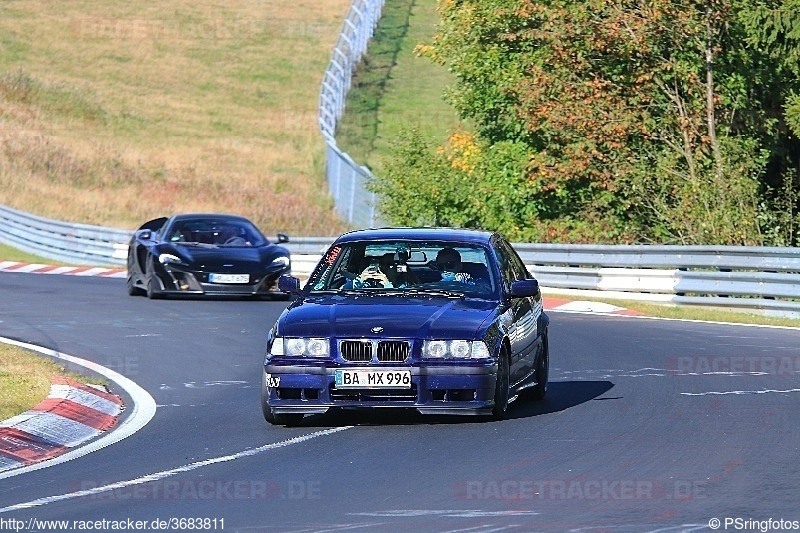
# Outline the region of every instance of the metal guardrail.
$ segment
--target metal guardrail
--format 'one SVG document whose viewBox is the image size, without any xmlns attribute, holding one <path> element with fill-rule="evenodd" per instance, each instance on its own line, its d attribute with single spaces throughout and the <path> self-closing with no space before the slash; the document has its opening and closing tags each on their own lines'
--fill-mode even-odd
<svg viewBox="0 0 800 533">
<path fill-rule="evenodd" d="M 668 301 L 683 304 L 735 307 L 800 315 L 800 248 L 669 246 L 632 245 L 626 246 L 534 244 L 519 243 L 514 245 L 530 271 L 547 291 L 630 299 Z M 354 0 L 346 19 L 322 82 L 318 118 L 321 131 L 327 145 L 326 176 L 340 215 L 356 227 L 380 225 L 375 213 L 374 196 L 364 186 L 372 174 L 336 147 L 334 133 L 343 111 L 353 72 L 365 51 L 380 16 L 384 0 Z M 42 257 L 62 262 L 102 266 L 125 265 L 131 231 L 48 220 L 0 205 L 0 242 Z M 286 244 L 293 255 L 293 274 L 309 275 L 332 238 L 296 237 Z"/>
<path fill-rule="evenodd" d="M 631 245 L 573 245 L 551 244 L 514 244 L 516 249 L 527 263 L 538 265 L 574 265 L 604 267 L 700 269 L 782 271 L 787 272 L 800 272 L 800 248 L 720 246 Z"/>
<path fill-rule="evenodd" d="M 550 293 L 675 303 L 679 304 L 748 309 L 800 317 L 800 248 L 737 247 L 729 246 L 611 245 L 570 245 L 515 243 L 514 247 L 532 274 L 538 279 L 544 290 Z M 302 249 L 293 257 L 294 273 L 308 276 L 322 254 L 311 250 L 316 246 L 322 252 L 332 239 L 305 238 Z"/>
<path fill-rule="evenodd" d="M 0 206 L 0 242 L 35 255 L 61 262 L 103 266 L 122 265 L 126 263 L 128 244 L 132 232 L 104 227 L 55 221 L 19 211 L 5 206 Z"/>
<path fill-rule="evenodd" d="M 548 292 L 622 299 L 672 302 L 680 304 L 741 308 L 800 317 L 800 248 L 734 247 L 724 246 L 570 245 L 515 243 L 515 248 L 531 272 Z M 57 261 L 103 266 L 124 265 L 131 231 L 55 221 L 0 206 L 0 242 Z M 293 237 L 286 245 L 292 254 L 293 274 L 300 276 L 308 276 L 333 240 L 328 237 Z"/>
<path fill-rule="evenodd" d="M 336 128 L 345 108 L 346 96 L 351 86 L 353 72 L 360 62 L 380 18 L 384 0 L 354 0 L 345 20 L 322 81 L 318 111 L 318 119 L 321 132 L 327 145 L 326 158 L 326 177 L 337 211 L 342 218 L 357 227 L 372 227 L 379 224 L 375 206 L 376 199 L 374 194 L 366 189 L 365 185 L 373 176 L 367 168 L 359 165 L 337 147 L 335 137 Z"/>
</svg>

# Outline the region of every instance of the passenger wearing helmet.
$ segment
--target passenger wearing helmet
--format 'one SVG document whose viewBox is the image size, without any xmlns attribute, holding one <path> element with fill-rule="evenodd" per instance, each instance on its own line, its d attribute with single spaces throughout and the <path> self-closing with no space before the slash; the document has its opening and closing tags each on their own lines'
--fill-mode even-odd
<svg viewBox="0 0 800 533">
<path fill-rule="evenodd" d="M 453 282 L 457 282 L 469 285 L 475 285 L 475 282 L 470 274 L 462 271 L 462 267 L 461 256 L 459 252 L 453 248 L 449 247 L 444 247 L 437 254 L 435 262 L 435 266 L 441 276 L 441 281 Z"/>
</svg>

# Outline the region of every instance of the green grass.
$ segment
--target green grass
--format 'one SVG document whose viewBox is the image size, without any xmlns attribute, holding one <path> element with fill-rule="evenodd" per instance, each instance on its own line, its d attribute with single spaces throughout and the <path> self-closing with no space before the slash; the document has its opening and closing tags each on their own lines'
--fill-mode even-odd
<svg viewBox="0 0 800 533">
<path fill-rule="evenodd" d="M 105 384 L 105 381 L 93 378 L 89 378 L 67 371 L 60 365 L 47 358 L 24 349 L 9 345 L 0 343 L 0 406 L 0 422 L 32 408 L 46 398 L 49 393 L 52 377 L 56 375 L 66 377 L 84 383 Z"/>
<path fill-rule="evenodd" d="M 33 254 L 28 253 L 7 245 L 0 243 L 0 261 L 13 261 L 23 263 L 33 263 L 53 265 L 60 265 L 64 264 L 48 259 L 42 258 Z"/>
<path fill-rule="evenodd" d="M 400 0 L 385 4 L 382 17 L 364 60 L 354 76 L 353 85 L 347 97 L 345 114 L 340 122 L 336 137 L 338 146 L 352 157 L 358 163 L 380 173 L 383 159 L 387 157 L 391 143 L 403 129 L 415 127 L 423 134 L 441 143 L 458 124 L 457 114 L 443 99 L 442 95 L 447 85 L 455 81 L 445 68 L 415 54 L 414 49 L 417 45 L 432 40 L 438 19 L 435 0 Z"/>
<path fill-rule="evenodd" d="M 14 102 L 41 109 L 44 112 L 63 119 L 98 120 L 103 121 L 105 114 L 104 110 L 97 104 L 95 95 L 75 90 L 63 85 L 53 84 L 47 85 L 32 77 L 22 69 L 4 73 L 0 78 L 0 92 L 8 102 Z"/>
<path fill-rule="evenodd" d="M 186 211 L 220 211 L 247 215 L 267 233 L 281 231 L 296 235 L 335 235 L 349 228 L 336 214 L 324 182 L 324 146 L 315 117 L 321 79 L 351 0 L 299 2 L 236 0 L 210 4 L 188 0 L 63 0 L 57 8 L 35 0 L 6 1 L 0 21 L 0 180 L 0 204 L 53 219 L 130 229 L 151 218 Z M 289 184 L 278 194 L 275 183 Z"/>
</svg>

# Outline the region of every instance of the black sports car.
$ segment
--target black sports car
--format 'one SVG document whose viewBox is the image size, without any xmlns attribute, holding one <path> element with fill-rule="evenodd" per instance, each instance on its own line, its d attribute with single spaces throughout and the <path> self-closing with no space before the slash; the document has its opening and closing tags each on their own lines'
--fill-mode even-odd
<svg viewBox="0 0 800 533">
<path fill-rule="evenodd" d="M 294 424 L 306 414 L 324 413 L 330 409 L 389 408 L 413 408 L 424 414 L 477 414 L 503 418 L 510 402 L 525 391 L 530 398 L 543 399 L 547 390 L 549 365 L 548 316 L 543 312 L 540 288 L 510 244 L 498 233 L 438 228 L 390 228 L 353 231 L 338 238 L 324 255 L 303 289 L 298 278 L 283 275 L 278 282 L 280 289 L 298 296 L 282 314 L 267 336 L 267 348 L 262 374 L 262 410 L 267 421 L 274 424 Z"/>
<path fill-rule="evenodd" d="M 269 242 L 253 223 L 244 217 L 219 214 L 182 214 L 167 218 L 159 218 L 145 223 L 132 236 L 129 246 L 127 266 L 127 289 L 129 295 L 146 294 L 150 299 L 162 297 L 167 294 L 198 295 L 256 296 L 269 294 L 275 286 L 277 278 L 291 271 L 290 253 L 286 248 Z M 278 244 L 288 242 L 288 236 L 278 233 L 277 238 Z"/>
</svg>

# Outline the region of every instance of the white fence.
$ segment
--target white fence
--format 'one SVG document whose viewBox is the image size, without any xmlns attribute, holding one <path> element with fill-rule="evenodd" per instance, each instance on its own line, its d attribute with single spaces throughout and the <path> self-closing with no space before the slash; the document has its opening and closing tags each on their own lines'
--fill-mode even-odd
<svg viewBox="0 0 800 533">
<path fill-rule="evenodd" d="M 337 147 L 334 134 L 345 107 L 346 96 L 351 86 L 353 73 L 367 49 L 368 43 L 380 18 L 384 0 L 354 0 L 346 18 L 322 81 L 318 112 L 318 119 L 322 135 L 327 145 L 326 158 L 326 178 L 339 215 L 354 227 L 372 227 L 379 224 L 375 208 L 375 195 L 366 189 L 365 184 L 372 176 L 368 169 L 359 165 Z"/>
</svg>

